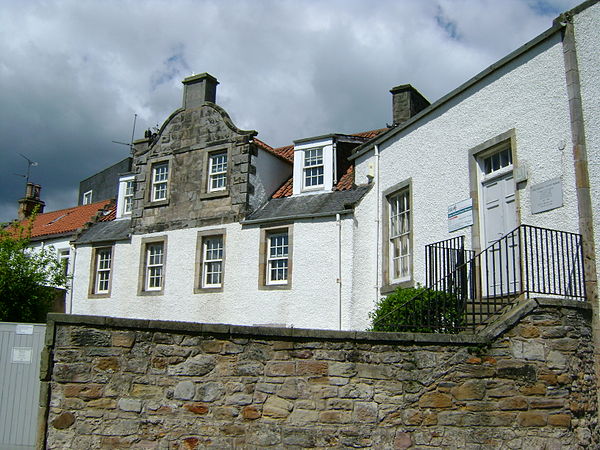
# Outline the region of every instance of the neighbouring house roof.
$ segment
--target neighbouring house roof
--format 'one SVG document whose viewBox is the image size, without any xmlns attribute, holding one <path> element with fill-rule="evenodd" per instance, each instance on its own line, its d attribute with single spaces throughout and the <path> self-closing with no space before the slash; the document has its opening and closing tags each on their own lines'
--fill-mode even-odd
<svg viewBox="0 0 600 450">
<path fill-rule="evenodd" d="M 347 213 L 353 210 L 354 206 L 358 203 L 370 188 L 370 185 L 353 187 L 352 189 L 335 191 L 319 194 L 304 195 L 293 197 L 273 198 L 260 208 L 248 216 L 242 223 L 247 224 L 265 222 L 277 220 L 331 216 L 336 214 Z"/>
<path fill-rule="evenodd" d="M 98 214 L 108 208 L 113 200 L 104 200 L 104 201 L 92 203 L 87 205 L 78 206 L 45 213 L 36 214 L 31 231 L 31 240 L 37 240 L 58 235 L 63 235 L 75 232 L 83 227 L 87 223 L 95 219 Z M 28 218 L 19 223 L 27 228 Z"/>
<path fill-rule="evenodd" d="M 129 239 L 131 234 L 131 222 L 129 219 L 106 221 L 101 220 L 83 232 L 74 242 L 76 245 L 103 242 L 111 242 Z"/>
</svg>

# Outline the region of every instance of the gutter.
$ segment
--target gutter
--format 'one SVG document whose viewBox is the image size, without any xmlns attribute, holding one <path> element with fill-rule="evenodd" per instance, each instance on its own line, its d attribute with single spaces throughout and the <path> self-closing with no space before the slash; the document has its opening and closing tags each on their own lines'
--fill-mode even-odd
<svg viewBox="0 0 600 450">
<path fill-rule="evenodd" d="M 438 100 L 422 111 L 406 121 L 384 133 L 365 144 L 357 147 L 354 154 L 347 158 L 351 161 L 372 150 L 375 144 L 381 144 L 422 119 L 456 97 L 460 94 L 491 74 L 546 40 L 563 29 L 565 25 L 561 23 L 555 23 L 552 27 L 547 30 L 498 61 Z"/>
<path fill-rule="evenodd" d="M 310 218 L 325 217 L 334 217 L 339 214 L 340 215 L 348 214 L 353 213 L 354 209 L 345 209 L 343 210 L 333 211 L 329 212 L 317 213 L 310 213 L 294 215 L 274 217 L 257 219 L 253 219 L 240 221 L 240 225 L 247 225 L 290 220 Z"/>
</svg>

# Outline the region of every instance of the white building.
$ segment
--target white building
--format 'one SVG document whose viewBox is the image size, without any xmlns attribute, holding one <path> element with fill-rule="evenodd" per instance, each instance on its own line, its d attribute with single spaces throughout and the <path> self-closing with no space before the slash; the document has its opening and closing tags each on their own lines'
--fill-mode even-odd
<svg viewBox="0 0 600 450">
<path fill-rule="evenodd" d="M 255 138 L 256 132 L 237 129 L 224 111 L 215 104 L 216 79 L 204 73 L 184 80 L 184 106 L 172 114 L 158 133 L 136 143 L 132 175 L 122 180 L 116 221 L 97 224 L 76 241 L 77 253 L 73 291 L 72 313 L 184 321 L 279 325 L 318 328 L 365 329 L 375 302 L 394 288 L 427 284 L 438 290 L 449 281 L 469 290 L 467 297 L 504 298 L 535 294 L 584 299 L 583 275 L 585 271 L 588 298 L 596 298 L 597 269 L 594 248 L 600 246 L 598 216 L 600 209 L 600 135 L 599 131 L 600 41 L 600 5 L 592 0 L 559 17 L 551 28 L 430 106 L 410 85 L 394 88 L 394 127 L 352 135 L 335 134 L 299 140 L 291 146 L 274 149 Z"/>
</svg>

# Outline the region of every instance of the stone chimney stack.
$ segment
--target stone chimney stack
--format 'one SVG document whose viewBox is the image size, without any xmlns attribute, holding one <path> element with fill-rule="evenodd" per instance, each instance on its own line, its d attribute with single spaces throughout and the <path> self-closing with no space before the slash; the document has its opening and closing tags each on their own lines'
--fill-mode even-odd
<svg viewBox="0 0 600 450">
<path fill-rule="evenodd" d="M 393 125 L 397 125 L 409 119 L 430 105 L 430 102 L 411 85 L 409 83 L 404 85 L 397 86 L 389 90 L 392 94 L 393 120 Z"/>
<path fill-rule="evenodd" d="M 187 109 L 199 107 L 206 101 L 216 103 L 216 90 L 218 83 L 217 79 L 208 73 L 203 73 L 185 78 L 182 82 L 184 86 L 183 101 L 183 108 Z"/>
<path fill-rule="evenodd" d="M 43 213 L 45 202 L 41 201 L 40 196 L 41 186 L 27 181 L 26 189 L 26 193 L 25 197 L 19 200 L 18 219 L 22 220 L 30 217 L 36 208 L 39 207 L 37 211 L 39 213 Z"/>
</svg>

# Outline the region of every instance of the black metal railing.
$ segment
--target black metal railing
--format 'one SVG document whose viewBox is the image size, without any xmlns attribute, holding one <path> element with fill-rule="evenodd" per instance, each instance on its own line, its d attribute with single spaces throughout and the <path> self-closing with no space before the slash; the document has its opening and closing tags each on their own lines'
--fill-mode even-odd
<svg viewBox="0 0 600 450">
<path fill-rule="evenodd" d="M 584 301 L 586 297 L 581 234 L 577 234 L 525 225 L 521 225 L 462 264 L 458 264 L 444 276 L 424 288 L 420 289 L 418 294 L 386 315 L 377 320 L 376 329 L 452 333 L 475 328 L 489 321 L 490 317 L 498 314 L 520 297 L 529 297 L 533 295 L 552 296 Z"/>
<path fill-rule="evenodd" d="M 456 270 L 456 268 L 461 266 L 474 257 L 475 252 L 471 250 L 466 250 L 464 246 L 464 236 L 460 236 L 430 244 L 425 246 L 425 269 L 426 275 L 425 286 L 430 287 L 448 274 Z"/>
</svg>

